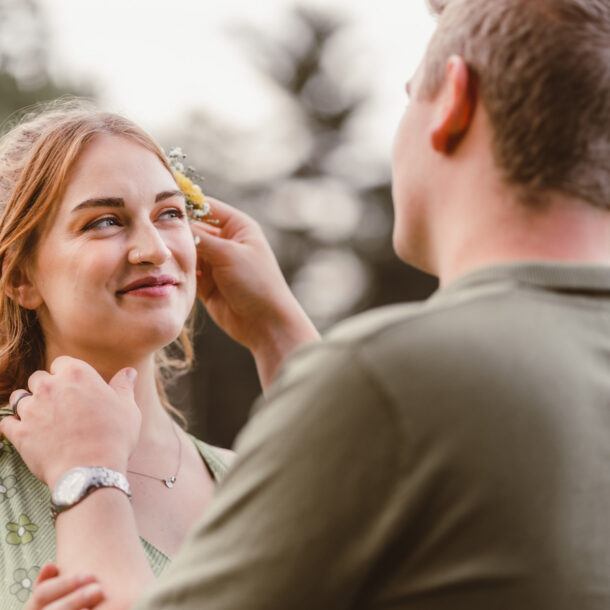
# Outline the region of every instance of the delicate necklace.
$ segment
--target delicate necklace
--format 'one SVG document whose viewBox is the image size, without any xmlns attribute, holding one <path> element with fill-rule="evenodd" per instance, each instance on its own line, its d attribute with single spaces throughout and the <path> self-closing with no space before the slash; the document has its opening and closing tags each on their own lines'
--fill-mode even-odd
<svg viewBox="0 0 610 610">
<path fill-rule="evenodd" d="M 182 444 L 179 438 L 178 434 L 176 430 L 176 426 L 172 421 L 172 429 L 178 443 L 178 461 L 176 469 L 173 475 L 167 478 L 159 477 L 144 473 L 128 470 L 126 471 L 129 473 L 153 479 L 161 482 L 168 488 L 172 488 L 176 482 L 179 471 L 181 466 L 182 450 Z"/>
</svg>

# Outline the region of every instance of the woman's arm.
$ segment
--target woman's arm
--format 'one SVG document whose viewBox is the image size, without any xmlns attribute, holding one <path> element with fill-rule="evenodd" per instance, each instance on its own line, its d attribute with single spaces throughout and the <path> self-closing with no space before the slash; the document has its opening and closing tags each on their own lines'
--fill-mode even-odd
<svg viewBox="0 0 610 610">
<path fill-rule="evenodd" d="M 280 366 L 295 348 L 305 343 L 319 339 L 319 334 L 288 287 L 273 253 L 259 225 L 247 215 L 217 200 L 208 198 L 212 208 L 213 217 L 218 221 L 217 227 L 197 221 L 192 224 L 192 231 L 198 239 L 198 294 L 212 318 L 227 334 L 250 350 L 254 356 L 262 387 L 266 389 Z"/>
<path fill-rule="evenodd" d="M 92 367 L 81 361 L 61 356 L 52 363 L 49 373 L 37 370 L 28 381 L 32 395 L 19 401 L 19 417 L 6 417 L 0 424 L 0 430 L 14 445 L 32 472 L 53 490 L 62 476 L 76 466 L 101 466 L 125 474 L 129 455 L 139 436 L 140 412 L 133 399 L 133 384 L 135 373 L 132 369 L 123 369 L 107 384 Z M 57 562 L 63 576 L 69 577 L 85 571 L 96 575 L 109 601 L 102 602 L 100 608 L 125 608 L 155 579 L 140 543 L 133 512 L 128 497 L 121 491 L 111 487 L 95 490 L 77 504 L 59 514 L 56 521 L 57 541 Z"/>
<path fill-rule="evenodd" d="M 111 488 L 102 488 L 94 492 L 77 505 L 58 516 L 56 524 L 57 536 L 57 564 L 63 574 L 69 576 L 85 570 L 96 575 L 102 588 L 106 594 L 106 600 L 96 607 L 109 610 L 128 608 L 155 580 L 147 561 L 138 536 L 133 512 L 128 499 L 122 492 Z"/>
</svg>

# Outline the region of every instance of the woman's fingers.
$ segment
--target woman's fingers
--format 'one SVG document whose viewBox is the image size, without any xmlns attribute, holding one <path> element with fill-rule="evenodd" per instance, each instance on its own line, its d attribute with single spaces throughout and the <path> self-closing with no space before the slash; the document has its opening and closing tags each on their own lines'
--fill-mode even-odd
<svg viewBox="0 0 610 610">
<path fill-rule="evenodd" d="M 102 600 L 104 596 L 100 586 L 94 575 L 80 575 L 64 577 L 58 575 L 56 567 L 54 573 L 50 567 L 46 573 L 47 566 L 44 566 L 38 578 L 34 591 L 24 610 L 81 610 L 81 608 L 88 608 Z M 50 576 L 53 572 L 56 576 Z"/>
<path fill-rule="evenodd" d="M 33 373 L 29 376 L 27 386 L 31 392 L 35 393 L 37 389 L 40 384 L 50 377 L 50 373 L 44 370 L 38 370 Z"/>
</svg>

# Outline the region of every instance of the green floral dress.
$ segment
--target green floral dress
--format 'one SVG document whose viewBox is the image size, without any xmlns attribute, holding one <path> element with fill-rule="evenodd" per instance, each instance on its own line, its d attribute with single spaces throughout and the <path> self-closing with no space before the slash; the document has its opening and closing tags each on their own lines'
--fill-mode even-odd
<svg viewBox="0 0 610 610">
<path fill-rule="evenodd" d="M 15 449 L 7 440 L 0 441 L 0 610 L 21 610 L 31 593 L 39 571 L 44 564 L 55 560 L 55 535 L 54 522 L 50 513 L 50 493 L 48 487 L 37 479 L 29 470 Z M 205 463 L 218 482 L 227 471 L 227 465 L 218 451 L 209 445 L 191 436 Z M 158 576 L 170 563 L 170 558 L 142 537 L 142 544 L 153 572 Z M 0 417 L 4 414 L 0 408 Z"/>
</svg>

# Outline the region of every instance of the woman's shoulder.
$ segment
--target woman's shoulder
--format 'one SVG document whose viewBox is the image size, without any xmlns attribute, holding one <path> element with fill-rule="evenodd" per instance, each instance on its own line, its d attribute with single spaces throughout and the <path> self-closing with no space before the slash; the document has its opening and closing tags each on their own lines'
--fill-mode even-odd
<svg viewBox="0 0 610 610">
<path fill-rule="evenodd" d="M 219 482 L 223 479 L 229 469 L 231 464 L 235 457 L 235 453 L 233 451 L 215 446 L 205 442 L 190 434 L 189 435 L 199 451 L 204 461 L 210 470 L 215 479 Z"/>
<path fill-rule="evenodd" d="M 17 477 L 23 485 L 30 489 L 30 495 L 39 493 L 48 498 L 49 494 L 47 486 L 36 478 L 31 472 L 16 449 L 9 441 L 0 434 L 0 477 Z M 0 421 L 6 417 L 12 414 L 12 410 L 6 404 L 0 407 Z M 0 497 L 0 507 L 3 502 L 2 498 Z M 2 488 L 0 483 L 0 495 L 2 494 Z"/>
<path fill-rule="evenodd" d="M 220 456 L 227 466 L 230 467 L 236 456 L 236 453 L 232 450 L 225 448 L 220 447 L 207 444 L 206 445 L 210 448 L 218 455 Z"/>
<path fill-rule="evenodd" d="M 50 517 L 49 507 L 50 495 L 48 487 L 33 475 L 13 445 L 3 437 L 0 441 L 0 516 L 21 514 L 25 512 L 35 513 L 39 515 L 44 513 L 45 517 Z"/>
<path fill-rule="evenodd" d="M 32 474 L 16 449 L 6 438 L 0 437 L 0 477 L 18 477 L 22 483 L 26 485 L 30 488 L 34 487 L 42 493 L 48 495 L 48 489 L 46 485 L 40 481 Z M 0 494 L 2 494 L 2 488 L 0 488 Z M 0 497 L 0 504 L 3 502 Z"/>
</svg>

